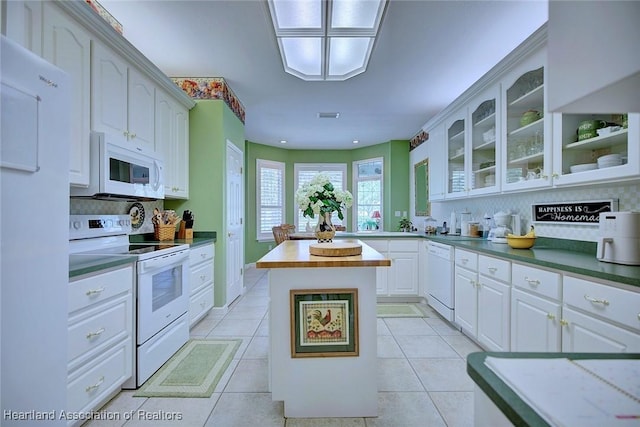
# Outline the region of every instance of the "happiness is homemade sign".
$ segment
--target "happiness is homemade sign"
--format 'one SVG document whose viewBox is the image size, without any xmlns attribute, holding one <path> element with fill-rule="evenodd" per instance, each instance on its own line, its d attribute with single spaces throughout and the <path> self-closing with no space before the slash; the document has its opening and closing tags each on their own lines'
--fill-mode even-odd
<svg viewBox="0 0 640 427">
<path fill-rule="evenodd" d="M 536 204 L 532 205 L 532 214 L 533 222 L 556 223 L 587 224 L 599 224 L 599 216 L 601 212 L 606 212 L 617 211 L 617 200 L 574 202 L 567 202 Z"/>
</svg>

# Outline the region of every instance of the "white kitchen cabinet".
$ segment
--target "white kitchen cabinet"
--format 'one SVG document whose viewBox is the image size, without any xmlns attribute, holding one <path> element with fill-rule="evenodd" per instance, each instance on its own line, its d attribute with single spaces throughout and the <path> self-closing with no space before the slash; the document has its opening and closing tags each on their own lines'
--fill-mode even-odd
<svg viewBox="0 0 640 427">
<path fill-rule="evenodd" d="M 89 186 L 90 124 L 91 55 L 91 37 L 89 33 L 64 13 L 52 2 L 43 2 L 42 54 L 43 58 L 69 73 L 74 83 L 72 87 L 72 133 L 70 155 L 70 168 L 69 175 L 71 185 Z"/>
<path fill-rule="evenodd" d="M 445 198 L 449 199 L 452 198 L 464 197 L 468 194 L 469 186 L 467 175 L 467 163 L 466 159 L 468 155 L 466 131 L 466 108 L 462 108 L 457 112 L 451 115 L 445 123 L 446 159 L 448 160 L 445 162 L 447 182 Z"/>
<path fill-rule="evenodd" d="M 153 153 L 157 152 L 155 140 L 155 87 L 151 80 L 146 77 L 109 48 L 94 39 L 92 43 L 91 121 L 93 130 L 122 136 L 123 145 L 127 148 L 147 153 Z"/>
<path fill-rule="evenodd" d="M 566 274 L 563 278 L 562 351 L 586 352 L 640 352 L 640 293 L 593 281 L 571 276 Z"/>
<path fill-rule="evenodd" d="M 419 277 L 419 239 L 406 238 L 400 239 L 386 239 L 376 238 L 374 239 L 362 239 L 363 242 L 391 260 L 391 267 L 379 267 L 376 269 L 377 283 L 377 297 L 419 297 L 418 283 Z"/>
<path fill-rule="evenodd" d="M 69 282 L 68 295 L 68 360 L 67 409 L 70 413 L 87 413 L 96 410 L 119 391 L 123 383 L 131 377 L 134 358 L 133 330 L 134 326 L 133 291 L 134 276 L 133 265 L 124 266 L 77 278 Z M 74 425 L 83 422 L 70 420 L 68 425 Z"/>
<path fill-rule="evenodd" d="M 426 143 L 429 155 L 429 200 L 433 201 L 444 200 L 446 192 L 446 179 L 445 164 L 442 160 L 446 157 L 445 136 L 445 132 L 444 125 L 440 124 L 429 131 L 429 139 Z"/>
<path fill-rule="evenodd" d="M 189 317 L 190 327 L 192 327 L 210 311 L 214 303 L 214 264 L 215 248 L 213 244 L 194 247 L 190 251 L 189 263 L 190 265 L 190 294 Z"/>
<path fill-rule="evenodd" d="M 546 187 L 551 185 L 551 166 L 552 116 L 547 114 L 546 63 L 546 49 L 544 45 L 523 59 L 501 79 L 502 91 L 501 95 L 503 104 L 502 115 L 502 136 L 506 142 L 503 147 L 501 165 L 502 169 L 502 191 L 512 191 Z"/>
<path fill-rule="evenodd" d="M 170 198 L 176 198 L 187 199 L 189 195 L 189 160 L 188 156 L 189 148 L 188 110 L 176 102 L 167 94 L 163 91 L 157 89 L 156 96 L 155 121 L 156 125 L 155 135 L 157 144 L 161 151 L 164 160 L 165 176 L 165 197 Z"/>
<path fill-rule="evenodd" d="M 3 25 L 2 33 L 22 46 L 40 56 L 42 53 L 42 12 L 42 7 L 45 2 L 39 1 L 3 1 L 3 6 L 6 5 L 6 9 L 0 13 L 6 13 L 5 19 L 0 20 L 0 25 Z"/>
<path fill-rule="evenodd" d="M 511 266 L 509 261 L 482 255 L 478 256 L 478 302 L 477 339 L 485 348 L 491 351 L 510 351 L 510 308 L 511 304 L 510 297 L 511 288 L 510 284 L 511 274 Z"/>
<path fill-rule="evenodd" d="M 499 86 L 495 85 L 469 103 L 468 109 L 470 128 L 470 134 L 466 141 L 470 144 L 469 155 L 469 166 L 467 170 L 470 195 L 480 195 L 498 192 L 499 188 L 501 172 L 499 168 L 500 145 L 502 140 L 499 130 L 501 117 L 497 109 L 500 105 Z"/>
<path fill-rule="evenodd" d="M 637 178 L 640 174 L 640 114 L 636 113 L 627 114 L 628 121 L 627 127 L 622 127 L 625 116 L 621 113 L 610 113 L 608 114 L 554 114 L 553 127 L 553 166 L 553 173 L 554 185 L 578 185 L 597 182 L 611 182 Z M 620 125 L 620 129 L 605 135 L 600 135 L 589 139 L 578 140 L 578 128 L 581 122 L 586 120 L 598 120 L 603 121 L 610 125 Z M 618 153 L 622 160 L 622 164 L 614 166 L 599 168 L 597 162 L 598 157 Z M 579 172 L 571 172 L 571 165 L 595 164 L 596 169 Z"/>
<path fill-rule="evenodd" d="M 561 277 L 558 273 L 512 262 L 512 268 L 511 321 L 511 351 L 548 352 L 556 352 L 561 351 Z"/>
<path fill-rule="evenodd" d="M 454 295 L 455 317 L 455 323 L 459 325 L 464 331 L 472 337 L 476 339 L 478 332 L 478 286 L 479 286 L 477 269 L 478 261 L 478 256 L 476 253 L 456 248 L 454 253 L 455 255 L 455 290 Z"/>
<path fill-rule="evenodd" d="M 549 2 L 548 32 L 549 36 L 549 110 L 570 113 L 584 113 L 616 111 L 640 111 L 640 56 L 635 54 L 640 38 L 640 27 L 637 20 L 640 15 L 640 3 L 635 1 L 604 2 L 553 0 Z M 606 52 L 605 58 L 595 60 L 593 52 Z"/>
</svg>

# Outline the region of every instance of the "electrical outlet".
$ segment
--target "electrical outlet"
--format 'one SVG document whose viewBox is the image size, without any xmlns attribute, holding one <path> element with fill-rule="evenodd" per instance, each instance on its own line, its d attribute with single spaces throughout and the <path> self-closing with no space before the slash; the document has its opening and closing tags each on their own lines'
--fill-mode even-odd
<svg viewBox="0 0 640 427">
<path fill-rule="evenodd" d="M 407 217 L 407 211 L 403 211 L 402 215 L 403 217 Z"/>
</svg>

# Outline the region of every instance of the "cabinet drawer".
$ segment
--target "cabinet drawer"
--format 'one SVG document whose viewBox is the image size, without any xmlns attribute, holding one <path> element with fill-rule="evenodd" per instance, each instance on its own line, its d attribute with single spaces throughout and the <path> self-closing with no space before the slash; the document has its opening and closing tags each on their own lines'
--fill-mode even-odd
<svg viewBox="0 0 640 427">
<path fill-rule="evenodd" d="M 527 290 L 533 293 L 551 298 L 558 301 L 561 297 L 561 274 L 530 267 L 515 263 L 512 263 L 512 284 L 517 287 Z"/>
<path fill-rule="evenodd" d="M 129 266 L 125 268 L 111 271 L 100 274 L 75 281 L 69 282 L 68 295 L 68 312 L 72 313 L 75 311 L 103 301 L 109 298 L 124 292 L 133 293 L 133 267 Z"/>
<path fill-rule="evenodd" d="M 478 254 L 468 251 L 456 248 L 455 251 L 455 264 L 462 267 L 475 271 L 477 271 L 478 267 Z"/>
<path fill-rule="evenodd" d="M 69 377 L 69 381 L 67 385 L 67 408 L 70 413 L 95 410 L 98 404 L 121 386 L 132 374 L 132 350 L 130 340 L 123 343 L 110 352 L 101 355 L 94 361 L 86 366 L 87 370 L 80 370 Z"/>
<path fill-rule="evenodd" d="M 386 254 L 388 251 L 388 241 L 384 239 L 371 239 L 369 240 L 362 240 L 362 242 L 374 249 L 382 254 Z"/>
<path fill-rule="evenodd" d="M 494 278 L 494 279 L 509 283 L 511 280 L 511 263 L 508 261 L 487 256 L 480 255 L 478 259 L 478 272 L 484 276 Z"/>
<path fill-rule="evenodd" d="M 214 297 L 213 292 L 213 286 L 209 286 L 197 294 L 191 297 L 190 301 L 189 310 L 190 325 L 192 325 L 205 315 L 213 306 L 213 301 Z"/>
<path fill-rule="evenodd" d="M 388 247 L 389 252 L 417 252 L 419 244 L 418 240 L 414 239 L 399 239 L 395 240 L 389 240 Z"/>
<path fill-rule="evenodd" d="M 640 331 L 640 292 L 635 292 L 617 288 L 569 276 L 564 276 L 563 283 L 563 300 L 565 304 L 570 305 L 590 313 L 595 314 L 635 329 Z"/>
<path fill-rule="evenodd" d="M 204 286 L 212 282 L 214 269 L 213 263 L 209 261 L 203 264 L 201 264 L 191 270 L 190 277 L 190 292 L 192 295 L 197 292 Z"/>
<path fill-rule="evenodd" d="M 204 261 L 208 260 L 213 259 L 215 250 L 214 249 L 214 245 L 205 245 L 197 247 L 190 250 L 189 261 L 190 265 L 192 266 Z"/>
<path fill-rule="evenodd" d="M 116 303 L 108 305 L 106 308 L 98 307 L 94 310 L 90 310 L 80 316 L 71 320 L 68 329 L 68 360 L 72 362 L 81 355 L 104 346 L 114 339 L 121 339 L 131 335 L 133 322 L 132 317 L 131 296 L 126 296 L 119 299 Z"/>
</svg>

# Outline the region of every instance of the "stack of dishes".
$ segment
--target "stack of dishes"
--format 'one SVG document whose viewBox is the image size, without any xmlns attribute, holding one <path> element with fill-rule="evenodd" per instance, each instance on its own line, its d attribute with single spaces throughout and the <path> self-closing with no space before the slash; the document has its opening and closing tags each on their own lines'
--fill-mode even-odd
<svg viewBox="0 0 640 427">
<path fill-rule="evenodd" d="M 597 169 L 599 164 L 595 163 L 590 163 L 588 164 L 581 164 L 570 166 L 570 172 L 573 173 L 581 172 L 591 170 Z"/>
<path fill-rule="evenodd" d="M 615 166 L 621 165 L 622 163 L 622 158 L 620 154 L 612 154 L 608 155 L 602 156 L 597 159 L 597 164 L 599 169 Z"/>
</svg>

